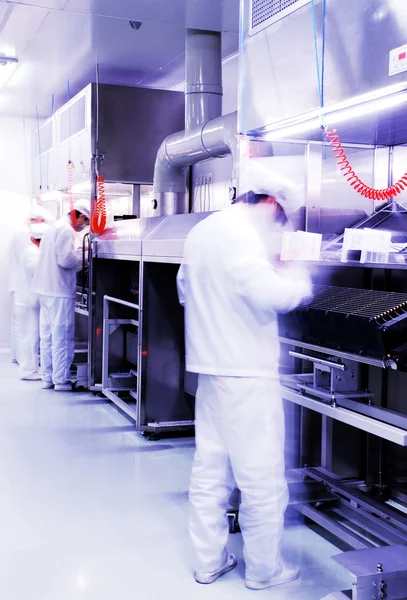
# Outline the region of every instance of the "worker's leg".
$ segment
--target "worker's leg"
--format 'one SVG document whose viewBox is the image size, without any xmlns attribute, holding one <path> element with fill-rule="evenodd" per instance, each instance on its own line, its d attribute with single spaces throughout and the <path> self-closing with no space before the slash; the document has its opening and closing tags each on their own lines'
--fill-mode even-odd
<svg viewBox="0 0 407 600">
<path fill-rule="evenodd" d="M 67 383 L 71 380 L 70 368 L 74 358 L 74 334 L 75 312 L 75 303 L 74 299 L 66 298 L 53 298 L 51 311 L 52 319 L 51 323 L 52 341 L 52 361 L 53 367 L 52 382 L 56 385 L 62 385 Z"/>
<path fill-rule="evenodd" d="M 16 314 L 15 299 L 15 294 L 13 291 L 11 294 L 11 314 L 10 337 L 10 344 L 11 350 L 12 362 L 17 363 L 19 362 L 18 349 L 19 351 L 19 336 L 17 320 Z"/>
<path fill-rule="evenodd" d="M 229 460 L 222 437 L 222 429 L 218 399 L 218 378 L 210 376 L 200 375 L 196 400 L 195 424 L 196 434 L 196 451 L 192 471 L 190 489 L 190 533 L 196 553 L 196 561 L 195 570 L 202 573 L 212 572 L 223 566 L 229 557 L 226 548 L 228 536 L 228 525 L 226 513 L 229 498 L 235 484 L 233 478 Z"/>
<path fill-rule="evenodd" d="M 39 378 L 38 373 L 39 363 L 38 359 L 39 337 L 39 313 L 37 309 L 29 307 L 16 306 L 16 314 L 18 327 L 20 334 L 20 346 L 19 375 L 21 379 L 31 379 L 35 377 Z"/>
<path fill-rule="evenodd" d="M 46 296 L 40 296 L 40 358 L 42 379 L 45 383 L 52 384 L 52 348 L 51 325 L 51 316 L 50 305 L 54 299 Z"/>
<path fill-rule="evenodd" d="M 239 521 L 244 541 L 244 554 L 246 566 L 246 579 L 256 582 L 267 582 L 282 570 L 280 547 L 284 524 L 284 515 L 288 501 L 288 490 L 284 470 L 284 437 L 285 423 L 283 407 L 278 380 L 255 378 L 222 378 L 223 385 L 227 388 L 230 398 L 230 406 L 223 405 L 224 434 L 232 465 L 234 476 L 241 493 Z"/>
</svg>

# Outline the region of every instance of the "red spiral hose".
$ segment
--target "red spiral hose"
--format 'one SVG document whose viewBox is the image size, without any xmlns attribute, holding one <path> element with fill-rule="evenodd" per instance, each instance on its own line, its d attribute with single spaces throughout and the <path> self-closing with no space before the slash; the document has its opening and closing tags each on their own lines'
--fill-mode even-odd
<svg viewBox="0 0 407 600">
<path fill-rule="evenodd" d="M 371 187 L 366 184 L 358 177 L 348 159 L 339 137 L 335 129 L 325 131 L 326 137 L 338 163 L 340 170 L 349 183 L 361 196 L 374 200 L 379 200 L 388 201 L 395 197 L 407 188 L 407 172 L 394 184 L 384 189 L 376 189 Z"/>
<path fill-rule="evenodd" d="M 107 213 L 105 195 L 105 189 L 104 184 L 105 180 L 103 176 L 97 176 L 97 196 L 93 203 L 92 209 L 91 222 L 91 229 L 92 233 L 99 234 L 103 233 L 106 227 L 107 221 Z"/>
<path fill-rule="evenodd" d="M 69 161 L 67 166 L 68 172 L 67 170 L 68 186 L 68 192 L 70 204 L 70 215 L 72 227 L 77 231 L 77 221 L 76 212 L 74 208 L 74 203 L 72 187 L 73 185 L 73 170 L 74 166 L 72 162 L 73 161 Z"/>
</svg>

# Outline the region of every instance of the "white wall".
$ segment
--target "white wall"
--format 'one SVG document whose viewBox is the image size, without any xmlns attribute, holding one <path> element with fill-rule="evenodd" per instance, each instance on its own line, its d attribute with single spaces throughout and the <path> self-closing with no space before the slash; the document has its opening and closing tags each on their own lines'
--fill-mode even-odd
<svg viewBox="0 0 407 600">
<path fill-rule="evenodd" d="M 4 117 L 0 116 L 0 205 L 2 224 L 2 234 L 0 238 L 0 279 L 3 283 L 0 287 L 0 348 L 9 348 L 10 305 L 8 287 L 8 279 L 9 275 L 8 262 L 9 247 L 13 233 L 21 227 L 30 206 L 31 188 L 31 163 L 32 149 L 31 145 L 33 126 L 33 122 L 17 118 Z"/>
</svg>

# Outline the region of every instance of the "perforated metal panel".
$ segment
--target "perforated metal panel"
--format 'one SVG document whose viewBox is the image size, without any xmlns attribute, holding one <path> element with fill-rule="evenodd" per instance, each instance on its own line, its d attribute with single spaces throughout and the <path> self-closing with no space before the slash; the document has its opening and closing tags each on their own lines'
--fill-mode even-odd
<svg viewBox="0 0 407 600">
<path fill-rule="evenodd" d="M 35 137 L 35 158 L 46 153 L 53 149 L 54 145 L 54 138 L 53 140 L 54 132 L 54 124 L 53 119 L 42 126 L 39 131 L 39 138 L 37 133 Z"/>
<path fill-rule="evenodd" d="M 59 127 L 59 142 L 62 143 L 68 140 L 86 129 L 86 96 L 82 96 L 74 103 L 60 114 Z"/>
<path fill-rule="evenodd" d="M 286 16 L 295 10 L 308 3 L 312 0 L 252 0 L 251 5 L 251 34 Z"/>
</svg>

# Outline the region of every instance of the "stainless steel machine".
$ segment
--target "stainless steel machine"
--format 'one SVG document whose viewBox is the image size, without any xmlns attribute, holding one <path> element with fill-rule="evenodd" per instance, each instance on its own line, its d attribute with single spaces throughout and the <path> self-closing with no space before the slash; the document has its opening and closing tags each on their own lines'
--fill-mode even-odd
<svg viewBox="0 0 407 600">
<path fill-rule="evenodd" d="M 34 141 L 35 157 L 33 172 L 33 193 L 57 218 L 70 210 L 71 201 L 85 197 L 92 203 L 96 196 L 96 174 L 103 174 L 108 227 L 113 226 L 117 219 L 140 217 L 142 209 L 149 215 L 155 158 L 163 137 L 181 128 L 184 122 L 184 95 L 178 92 L 123 86 L 90 84 L 53 114 L 36 132 Z M 83 241 L 83 262 L 77 281 L 75 360 L 72 369 L 72 376 L 78 387 L 94 387 L 92 357 L 95 330 L 93 324 L 95 306 L 93 295 L 89 293 L 89 281 L 93 281 L 93 262 L 88 260 L 89 235 Z"/>
<path fill-rule="evenodd" d="M 196 213 L 118 223 L 115 228 L 99 236 L 93 243 L 93 258 L 94 336 L 92 369 L 93 389 L 100 390 L 135 421 L 140 430 L 151 436 L 193 428 L 194 411 L 195 377 L 185 372 L 183 310 L 179 304 L 176 287 L 176 275 L 183 256 L 183 244 L 190 229 L 208 214 Z"/>
</svg>

